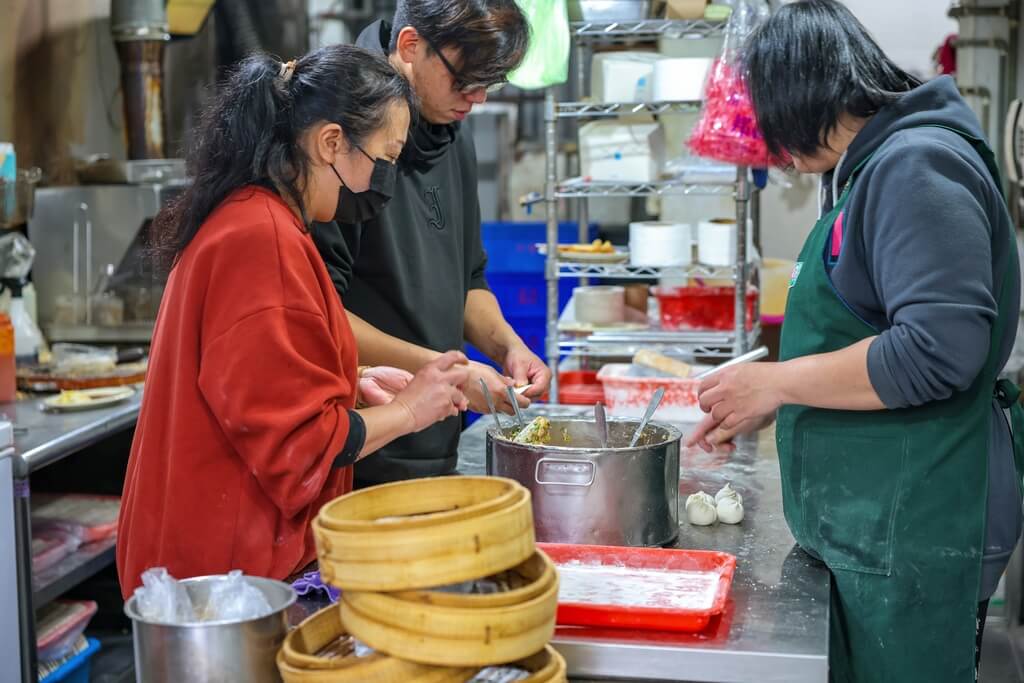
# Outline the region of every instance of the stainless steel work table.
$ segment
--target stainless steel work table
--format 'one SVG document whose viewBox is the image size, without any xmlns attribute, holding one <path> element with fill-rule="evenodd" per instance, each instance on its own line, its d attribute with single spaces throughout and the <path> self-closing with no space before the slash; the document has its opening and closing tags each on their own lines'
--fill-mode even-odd
<svg viewBox="0 0 1024 683">
<path fill-rule="evenodd" d="M 36 645 L 34 611 L 112 563 L 114 559 L 115 543 L 113 539 L 85 545 L 56 565 L 34 576 L 32 570 L 31 535 L 30 475 L 114 434 L 133 427 L 137 421 L 142 393 L 140 388 L 130 399 L 113 406 L 85 411 L 60 413 L 43 411 L 38 398 L 0 405 L 0 413 L 14 424 L 14 451 L 12 457 L 14 508 L 14 521 L 18 570 L 19 616 L 22 681 L 36 681 Z"/>
<path fill-rule="evenodd" d="M 683 511 L 677 547 L 723 551 L 737 556 L 737 566 L 730 599 L 724 614 L 700 634 L 647 633 L 560 627 L 553 643 L 566 658 L 572 680 L 607 679 L 655 681 L 714 681 L 730 683 L 791 683 L 827 681 L 829 602 L 830 580 L 827 570 L 797 548 L 783 518 L 779 472 L 773 433 L 765 432 L 757 439 L 741 443 L 733 454 L 684 451 L 681 456 L 680 511 L 687 495 L 702 489 L 712 494 L 728 481 L 743 495 L 746 517 L 740 526 L 693 527 L 686 522 Z M 460 473 L 481 474 L 485 469 L 485 433 L 492 420 L 486 415 L 463 433 L 460 449 Z M 573 407 L 545 407 L 542 414 L 576 414 L 589 411 Z"/>
</svg>

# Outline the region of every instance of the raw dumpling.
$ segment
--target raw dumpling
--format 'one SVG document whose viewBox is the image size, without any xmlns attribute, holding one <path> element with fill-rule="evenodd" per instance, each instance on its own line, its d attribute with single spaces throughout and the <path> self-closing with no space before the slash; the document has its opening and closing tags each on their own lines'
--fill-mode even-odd
<svg viewBox="0 0 1024 683">
<path fill-rule="evenodd" d="M 699 526 L 707 526 L 715 523 L 717 516 L 715 500 L 708 493 L 701 492 L 688 496 L 685 506 L 688 520 L 691 524 Z"/>
<path fill-rule="evenodd" d="M 725 496 L 717 502 L 716 510 L 719 521 L 726 524 L 738 524 L 744 519 L 744 509 L 742 503 L 739 499 L 728 496 Z"/>
<path fill-rule="evenodd" d="M 732 488 L 730 483 L 726 483 L 724 487 L 716 493 L 715 498 L 716 504 L 725 498 L 730 498 L 735 500 L 742 505 L 742 496 Z"/>
</svg>

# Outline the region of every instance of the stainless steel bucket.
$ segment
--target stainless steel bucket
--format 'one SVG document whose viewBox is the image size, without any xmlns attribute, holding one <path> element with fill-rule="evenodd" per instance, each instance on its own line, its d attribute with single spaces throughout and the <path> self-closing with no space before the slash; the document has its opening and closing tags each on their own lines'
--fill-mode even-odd
<svg viewBox="0 0 1024 683">
<path fill-rule="evenodd" d="M 275 662 L 275 657 L 287 632 L 286 611 L 296 600 L 295 592 L 288 584 L 270 579 L 246 576 L 246 580 L 264 594 L 274 611 L 270 614 L 254 620 L 173 625 L 143 621 L 138 612 L 134 595 L 125 603 L 125 612 L 133 621 L 136 677 L 137 683 L 183 683 L 187 681 L 210 683 L 276 683 L 281 681 Z M 221 575 L 187 579 L 182 581 L 196 605 L 206 603 L 211 586 L 227 578 Z"/>
<path fill-rule="evenodd" d="M 515 479 L 531 491 L 537 541 L 626 546 L 657 546 L 672 543 L 678 534 L 679 459 L 681 432 L 668 424 L 650 423 L 636 448 L 629 448 L 628 443 L 638 424 L 639 420 L 619 419 L 609 420 L 609 448 L 600 448 L 595 422 L 582 419 L 551 419 L 551 443 L 543 445 L 516 444 L 510 440 L 516 429 L 497 430 L 494 426 L 487 433 L 487 474 Z"/>
</svg>

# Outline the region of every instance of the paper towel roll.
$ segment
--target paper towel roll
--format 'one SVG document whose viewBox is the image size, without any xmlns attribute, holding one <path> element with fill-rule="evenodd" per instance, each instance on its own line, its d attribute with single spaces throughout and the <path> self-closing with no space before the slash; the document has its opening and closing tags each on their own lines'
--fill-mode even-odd
<svg viewBox="0 0 1024 683">
<path fill-rule="evenodd" d="M 713 60 L 706 58 L 667 58 L 654 63 L 653 84 L 653 97 L 655 101 L 697 101 L 703 99 L 704 84 Z"/>
<path fill-rule="evenodd" d="M 731 266 L 735 264 L 736 258 L 736 220 L 729 218 L 718 218 L 702 222 L 698 226 L 697 246 L 698 256 L 698 262 L 705 265 L 716 266 Z M 747 257 L 748 263 L 753 257 L 753 243 L 751 226 L 748 222 L 747 239 Z"/>
<path fill-rule="evenodd" d="M 691 263 L 693 246 L 692 229 L 690 225 L 681 223 L 650 221 L 630 223 L 630 259 L 632 264 L 639 266 L 662 267 L 683 266 Z"/>
</svg>

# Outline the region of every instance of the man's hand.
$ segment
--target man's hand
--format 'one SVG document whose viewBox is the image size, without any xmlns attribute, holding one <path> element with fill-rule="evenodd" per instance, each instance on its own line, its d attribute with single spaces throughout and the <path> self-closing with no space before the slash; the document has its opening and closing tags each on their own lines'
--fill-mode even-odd
<svg viewBox="0 0 1024 683">
<path fill-rule="evenodd" d="M 530 399 L 537 399 L 546 393 L 549 389 L 552 376 L 549 368 L 542 360 L 524 345 L 513 347 L 507 354 L 503 364 L 507 375 L 511 377 L 515 386 L 519 387 L 529 384 L 530 388 L 522 395 Z"/>
<path fill-rule="evenodd" d="M 507 395 L 507 387 L 515 385 L 513 380 L 503 376 L 486 364 L 471 361 L 469 365 L 470 376 L 468 382 L 462 387 L 462 391 L 469 400 L 471 410 L 483 414 L 490 413 L 481 386 L 481 379 L 486 384 L 493 398 L 496 410 L 509 415 L 515 414 Z M 530 400 L 524 396 L 518 396 L 517 399 L 521 409 L 530 406 Z"/>
</svg>

